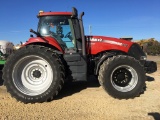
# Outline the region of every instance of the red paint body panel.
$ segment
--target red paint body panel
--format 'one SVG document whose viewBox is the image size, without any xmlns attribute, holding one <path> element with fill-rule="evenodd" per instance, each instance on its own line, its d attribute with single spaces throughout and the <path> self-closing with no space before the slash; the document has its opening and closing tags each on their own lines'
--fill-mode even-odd
<svg viewBox="0 0 160 120">
<path fill-rule="evenodd" d="M 51 45 L 55 47 L 60 51 L 63 53 L 64 53 L 63 49 L 61 48 L 59 44 L 54 38 L 50 37 L 42 37 L 44 38 L 38 37 L 34 37 L 36 38 L 30 38 L 24 45 L 24 46 L 29 44 L 36 43 L 46 43 Z"/>
<path fill-rule="evenodd" d="M 104 51 L 116 50 L 121 51 L 127 53 L 129 49 L 133 43 L 134 42 L 129 41 L 116 38 L 101 36 L 86 36 L 86 44 L 87 54 L 91 54 L 94 55 Z M 44 38 L 38 37 L 34 37 L 36 38 L 31 38 L 23 45 L 27 45 L 29 44 L 41 42 L 49 44 L 55 47 L 60 51 L 63 53 L 64 53 L 64 51 L 60 46 L 59 44 L 54 38 L 50 37 L 42 37 Z"/>
<path fill-rule="evenodd" d="M 127 53 L 130 47 L 133 43 L 134 42 L 129 41 L 116 38 L 101 36 L 86 36 L 87 44 L 87 52 L 88 54 L 92 54 L 94 55 L 103 51 L 115 50 L 122 51 L 126 53 Z"/>
</svg>

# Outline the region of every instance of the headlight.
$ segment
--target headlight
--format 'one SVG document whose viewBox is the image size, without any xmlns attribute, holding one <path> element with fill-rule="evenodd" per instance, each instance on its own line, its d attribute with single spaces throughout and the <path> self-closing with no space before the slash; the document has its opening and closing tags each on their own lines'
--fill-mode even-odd
<svg viewBox="0 0 160 120">
<path fill-rule="evenodd" d="M 142 56 L 141 55 L 140 60 L 147 60 L 147 57 L 146 56 Z"/>
</svg>

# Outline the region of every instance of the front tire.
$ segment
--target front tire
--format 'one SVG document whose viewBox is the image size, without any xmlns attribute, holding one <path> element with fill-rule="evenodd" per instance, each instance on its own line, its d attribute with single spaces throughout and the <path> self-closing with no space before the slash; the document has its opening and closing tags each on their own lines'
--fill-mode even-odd
<svg viewBox="0 0 160 120">
<path fill-rule="evenodd" d="M 114 56 L 110 58 L 107 59 L 100 67 L 99 74 L 98 78 L 100 83 L 105 90 L 110 95 L 115 98 L 122 99 L 126 99 L 133 98 L 140 95 L 144 90 L 143 90 L 145 86 L 145 73 L 143 69 L 143 68 L 139 62 L 139 61 L 132 57 L 123 55 L 117 55 L 119 56 Z"/>
<path fill-rule="evenodd" d="M 52 100 L 54 96 L 58 94 L 62 87 L 64 82 L 64 68 L 62 63 L 57 54 L 45 47 L 41 46 L 34 45 L 30 45 L 22 48 L 18 50 L 9 57 L 4 67 L 3 72 L 4 85 L 6 86 L 8 92 L 15 98 L 19 101 L 26 103 L 44 102 L 50 100 Z"/>
</svg>

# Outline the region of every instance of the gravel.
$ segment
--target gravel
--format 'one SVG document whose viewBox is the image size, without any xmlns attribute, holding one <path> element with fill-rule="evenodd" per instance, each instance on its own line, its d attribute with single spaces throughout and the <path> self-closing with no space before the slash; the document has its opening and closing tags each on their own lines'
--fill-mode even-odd
<svg viewBox="0 0 160 120">
<path fill-rule="evenodd" d="M 138 97 L 134 99 L 125 100 L 121 100 L 115 99 L 111 97 L 104 91 L 95 78 L 91 77 L 88 82 L 80 82 L 70 83 L 66 84 L 58 96 L 54 100 L 50 102 L 31 104 L 24 104 L 15 100 L 15 99 L 11 97 L 9 93 L 8 94 L 4 85 L 3 87 L 3 82 L 1 79 L 0 86 L 0 120 L 20 120 L 24 119 L 29 120 L 27 119 L 41 120 L 45 119 L 46 120 L 108 120 L 106 119 L 123 120 L 125 119 L 130 120 L 160 120 L 160 63 L 158 66 L 158 71 L 152 74 L 147 75 L 146 83 L 147 87 L 145 93 Z M 149 59 L 153 59 L 150 56 Z"/>
</svg>

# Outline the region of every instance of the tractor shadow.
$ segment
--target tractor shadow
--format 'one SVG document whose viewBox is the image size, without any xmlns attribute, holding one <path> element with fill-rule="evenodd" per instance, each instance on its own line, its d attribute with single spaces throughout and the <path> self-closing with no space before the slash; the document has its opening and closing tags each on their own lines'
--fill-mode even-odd
<svg viewBox="0 0 160 120">
<path fill-rule="evenodd" d="M 151 82 L 153 82 L 155 79 L 154 78 L 147 75 L 146 76 L 146 81 Z M 143 89 L 143 90 L 145 90 L 140 93 L 143 94 L 145 93 L 143 92 L 147 90 L 147 88 L 146 83 Z"/>
<path fill-rule="evenodd" d="M 58 97 L 57 95 L 54 99 L 56 100 L 61 99 L 65 97 L 70 96 L 81 91 L 85 89 L 90 88 L 100 87 L 100 85 L 97 78 L 93 77 L 95 76 L 89 76 L 91 77 L 87 80 L 89 81 L 84 82 L 80 81 L 81 82 L 76 81 L 78 82 L 69 82 L 65 83 L 62 89 L 58 95 Z M 146 77 L 146 81 L 147 81 L 151 82 L 155 80 L 153 77 L 147 76 Z M 144 89 L 145 92 L 147 87 L 147 86 L 145 86 Z"/>
<path fill-rule="evenodd" d="M 153 117 L 154 119 L 155 120 L 160 120 L 160 113 L 156 112 L 151 112 L 153 113 L 148 113 L 148 115 Z"/>
<path fill-rule="evenodd" d="M 147 75 L 146 76 L 146 81 L 151 82 L 155 80 L 154 78 Z"/>
<path fill-rule="evenodd" d="M 80 91 L 85 89 L 88 88 L 100 87 L 100 85 L 98 81 L 98 79 L 93 76 L 90 76 L 88 80 L 89 81 L 84 81 L 70 82 L 65 83 L 62 89 L 58 95 L 58 97 L 57 95 L 54 99 L 56 100 L 61 99 L 65 97 L 70 96 L 76 93 L 80 92 Z"/>
</svg>

